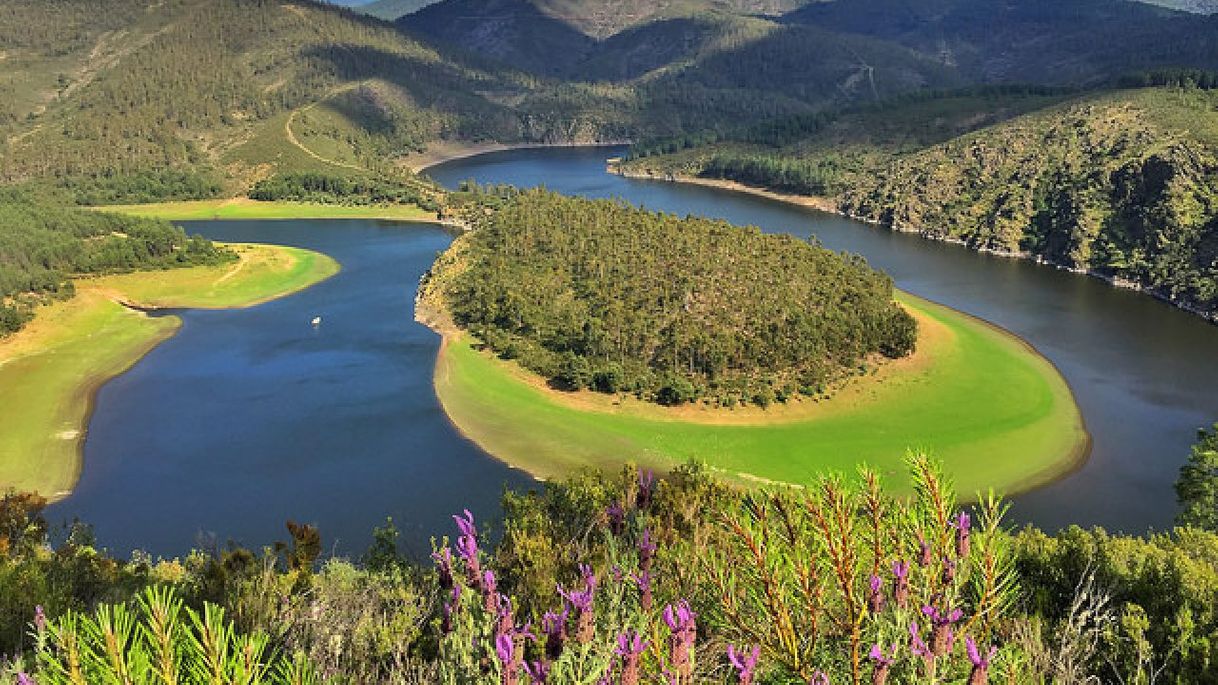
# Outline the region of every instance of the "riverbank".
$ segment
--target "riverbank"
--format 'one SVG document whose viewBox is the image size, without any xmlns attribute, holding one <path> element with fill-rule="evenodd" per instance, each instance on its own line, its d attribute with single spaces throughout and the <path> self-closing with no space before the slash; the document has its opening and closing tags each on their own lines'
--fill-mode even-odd
<svg viewBox="0 0 1218 685">
<path fill-rule="evenodd" d="M 1025 260 L 1060 270 L 1100 280 L 1116 288 L 1138 292 L 1218 325 L 1218 312 L 1210 313 L 1184 303 L 1175 301 L 1169 296 L 1135 282 L 1092 270 L 1067 266 L 1028 252 L 1006 251 L 972 247 L 960 239 L 929 233 L 916 226 L 886 226 L 870 219 L 844 212 L 832 198 L 821 196 L 807 196 L 778 192 L 729 180 L 711 179 L 679 174 L 662 174 L 649 170 L 624 169 L 620 163 L 613 162 L 607 166 L 606 171 L 627 178 L 652 181 L 659 181 L 707 187 L 759 197 L 792 205 L 809 208 L 901 233 L 913 234 L 926 239 L 965 247 L 975 252 L 1008 258 Z"/>
<path fill-rule="evenodd" d="M 117 275 L 76 281 L 76 294 L 72 299 L 42 307 L 24 330 L 0 342 L 0 393 L 5 397 L 5 411 L 0 414 L 0 491 L 14 490 L 37 492 L 54 501 L 69 495 L 79 476 L 84 438 L 96 391 L 107 381 L 122 373 L 178 330 L 181 320 L 172 316 L 152 316 L 137 308 L 244 308 L 302 290 L 339 272 L 339 264 L 325 255 L 296 248 L 259 245 L 233 245 L 240 258 L 233 264 Z"/>
<path fill-rule="evenodd" d="M 1091 443 L 1068 385 L 1050 362 L 1017 337 L 970 316 L 903 293 L 899 298 L 918 319 L 921 329 L 919 351 L 911 358 L 880 367 L 846 384 L 828 401 L 805 400 L 771 408 L 713 409 L 695 406 L 670 409 L 626 397 L 554 391 L 519 366 L 478 350 L 468 335 L 452 327 L 430 301 L 421 302 L 417 318 L 444 336 L 435 371 L 435 390 L 447 415 L 462 433 L 492 455 L 541 479 L 563 476 L 585 468 L 613 469 L 631 460 L 666 469 L 694 458 L 740 483 L 774 482 L 805 484 L 826 471 L 850 472 L 863 462 L 886 474 L 897 491 L 904 491 L 902 459 L 909 448 L 927 448 L 941 460 L 964 494 L 993 487 L 1007 493 L 1021 492 L 1061 477 L 1084 463 Z"/>
<path fill-rule="evenodd" d="M 431 144 L 425 152 L 406 156 L 401 163 L 416 174 L 423 173 L 429 168 L 440 164 L 490 153 L 517 150 L 560 148 L 590 148 L 629 145 L 630 140 L 580 143 L 520 143 L 516 144 L 445 142 Z"/>
<path fill-rule="evenodd" d="M 247 198 L 226 198 L 222 199 L 95 207 L 94 210 L 178 221 L 205 220 L 225 220 L 350 219 L 366 219 L 439 223 L 436 213 L 411 205 L 359 206 L 321 204 L 280 201 L 270 202 L 258 201 Z"/>
</svg>

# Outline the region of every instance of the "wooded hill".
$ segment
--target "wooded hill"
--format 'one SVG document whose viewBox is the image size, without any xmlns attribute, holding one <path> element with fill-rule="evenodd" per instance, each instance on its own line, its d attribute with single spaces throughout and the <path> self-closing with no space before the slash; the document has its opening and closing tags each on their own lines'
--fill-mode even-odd
<svg viewBox="0 0 1218 685">
<path fill-rule="evenodd" d="M 647 212 L 618 202 L 572 199 L 535 189 L 523 193 L 482 218 L 435 266 L 428 289 L 454 319 L 505 358 L 515 359 L 561 388 L 632 394 L 667 405 L 703 399 L 726 407 L 742 402 L 765 404 L 800 394 L 821 395 L 831 382 L 855 373 L 873 354 L 899 358 L 913 351 L 917 324 L 894 300 L 891 279 L 869 268 L 860 257 L 835 253 L 791 236 L 767 235 L 754 228 L 740 229 L 724 222 Z"/>
<path fill-rule="evenodd" d="M 627 164 L 628 171 L 667 174 L 702 174 L 790 192 L 829 196 L 842 212 L 902 230 L 918 231 L 929 237 L 958 240 L 976 249 L 1022 253 L 1076 269 L 1089 270 L 1151 290 L 1177 304 L 1214 316 L 1218 309 L 1218 92 L 1197 86 L 1211 83 L 1206 73 L 1182 74 L 1179 85 L 1070 96 L 1050 92 L 1007 90 L 918 99 L 811 120 L 782 121 L 733 134 L 688 141 L 658 141 L 639 153 L 691 147 L 665 156 L 650 156 Z M 1162 73 L 1156 80 L 1178 80 Z"/>
<path fill-rule="evenodd" d="M 152 4 L 142 0 L 113 0 L 99 13 L 96 3 L 74 0 L 48 4 L 38 0 L 16 0 L 0 5 L 0 142 L 0 180 L 127 174 L 149 169 L 210 167 L 244 181 L 266 175 L 272 169 L 397 173 L 392 159 L 441 138 L 512 140 L 614 136 L 614 105 L 580 87 L 545 84 L 474 58 L 458 60 L 411 40 L 389 24 L 345 10 L 301 0 L 286 3 L 257 0 L 173 0 Z"/>
<path fill-rule="evenodd" d="M 688 134 L 772 118 L 810 114 L 917 91 L 1014 78 L 1073 83 L 1109 77 L 1131 67 L 1165 63 L 1205 66 L 1215 60 L 1212 19 L 1150 7 L 1114 10 L 1099 0 L 1069 0 L 1056 10 L 1033 2 L 1026 11 L 1013 12 L 990 0 L 975 5 L 945 1 L 945 12 L 902 23 L 856 21 L 865 8 L 889 8 L 875 0 L 804 7 L 796 0 L 676 0 L 664 3 L 610 2 L 606 0 L 446 0 L 392 25 L 349 10 L 298 0 L 167 0 L 112 0 L 103 13 L 87 0 L 13 0 L 0 7 L 0 179 L 111 177 L 166 169 L 199 170 L 227 181 L 227 191 L 245 188 L 275 171 L 403 176 L 399 159 L 438 140 L 520 142 L 590 142 Z M 977 27 L 1000 20 L 1010 25 L 999 41 Z M 1005 39 L 1032 47 L 1012 51 Z"/>
<path fill-rule="evenodd" d="M 164 221 L 127 217 L 78 209 L 69 209 L 10 190 L 0 190 L 0 338 L 18 330 L 32 317 L 35 306 L 50 299 L 70 296 L 74 292 L 70 278 L 83 275 L 219 263 L 235 256 L 198 237 L 187 237 L 182 230 Z"/>
</svg>

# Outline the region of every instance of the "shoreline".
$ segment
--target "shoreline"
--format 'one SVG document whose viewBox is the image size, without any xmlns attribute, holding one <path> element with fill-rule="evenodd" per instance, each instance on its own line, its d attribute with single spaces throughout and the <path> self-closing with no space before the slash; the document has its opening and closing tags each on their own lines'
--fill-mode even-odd
<svg viewBox="0 0 1218 685">
<path fill-rule="evenodd" d="M 611 466 L 584 463 L 572 464 L 536 456 L 539 449 L 528 459 L 513 458 L 510 454 L 517 445 L 497 449 L 488 444 L 484 428 L 464 427 L 446 399 L 455 362 L 452 356 L 456 347 L 466 341 L 468 333 L 455 327 L 445 313 L 442 302 L 435 302 L 433 292 L 421 286 L 415 310 L 415 320 L 427 326 L 440 337 L 433 369 L 433 385 L 446 418 L 462 437 L 493 458 L 538 480 L 545 480 L 571 472 L 573 468 Z M 1073 391 L 1053 363 L 1026 340 L 1000 326 L 947 306 L 900 292 L 900 298 L 909 298 L 925 307 L 936 308 L 1001 338 L 1005 338 L 1051 375 L 1050 385 L 1060 385 L 1061 396 L 1069 405 L 1070 417 L 1040 419 L 1069 423 L 1070 444 L 1049 463 L 1027 474 L 1016 476 L 1003 485 L 1003 496 L 1015 496 L 1058 482 L 1081 469 L 1091 457 L 1093 441 Z M 757 421 L 745 416 L 743 422 L 716 423 L 674 416 L 665 419 L 586 408 L 553 396 L 558 391 L 548 391 L 539 396 L 560 410 L 584 416 L 599 414 L 612 420 L 641 421 L 707 431 L 728 430 L 789 430 L 816 423 L 821 418 L 831 421 L 836 417 L 831 413 L 827 416 L 782 417 L 775 421 Z M 800 483 L 736 469 L 717 461 L 707 466 L 741 484 L 763 484 L 799 487 Z M 682 460 L 652 444 L 648 449 L 636 449 L 626 456 L 664 469 Z M 536 391 L 538 385 L 521 379 L 520 374 L 492 360 L 492 364 L 502 378 Z M 964 499 L 971 501 L 985 488 L 979 487 L 974 491 L 961 492 Z M 605 434 L 606 442 L 621 439 L 610 432 Z M 999 438 L 1004 440 L 1012 433 L 1003 433 Z M 917 448 L 916 443 L 905 448 Z"/>
<path fill-rule="evenodd" d="M 898 233 L 913 235 L 930 241 L 957 245 L 975 253 L 1026 261 L 1058 270 L 1099 280 L 1114 288 L 1131 291 L 1148 296 L 1165 304 L 1218 326 L 1218 312 L 1208 313 L 1190 305 L 1173 301 L 1168 297 L 1150 288 L 1129 280 L 1088 269 L 1066 266 L 1032 253 L 969 247 L 966 241 L 948 236 L 940 236 L 911 227 L 889 226 L 877 221 L 842 211 L 831 198 L 820 196 L 806 196 L 779 192 L 726 179 L 711 179 L 681 174 L 659 174 L 654 172 L 623 169 L 618 162 L 607 165 L 606 171 L 630 179 L 707 187 L 761 198 L 790 205 L 812 209 Z"/>
<path fill-rule="evenodd" d="M 558 148 L 585 148 L 614 147 L 630 145 L 632 141 L 625 140 L 598 142 L 529 143 L 518 143 L 508 144 L 502 143 L 446 144 L 434 145 L 424 152 L 408 156 L 400 161 L 413 173 L 424 174 L 428 169 L 446 163 L 493 153 L 513 151 Z"/>
<path fill-rule="evenodd" d="M 240 280 L 227 281 L 235 291 L 228 302 L 206 301 L 207 293 L 198 300 L 176 305 L 123 294 L 122 279 L 177 277 L 197 269 L 214 271 L 214 267 L 194 267 L 77 279 L 78 291 L 74 298 L 51 305 L 22 330 L 0 342 L 0 352 L 11 352 L 0 360 L 0 372 L 18 373 L 17 378 L 0 378 L 21 388 L 21 382 L 31 376 L 50 385 L 50 397 L 34 397 L 17 423 L 31 422 L 44 432 L 10 438 L 18 443 L 0 456 L 5 469 L 13 468 L 5 488 L 38 492 L 53 504 L 72 495 L 84 470 L 84 448 L 99 392 L 107 383 L 123 375 L 181 330 L 182 320 L 176 316 L 150 316 L 150 312 L 172 309 L 244 309 L 299 293 L 338 274 L 342 266 L 324 254 L 284 246 L 238 243 L 225 245 L 237 251 L 243 258 L 220 278 L 241 270 L 249 259 L 290 256 L 283 288 L 241 298 Z M 29 474 L 20 474 L 22 457 L 39 459 L 39 473 L 47 473 L 46 461 L 54 468 L 46 481 L 55 485 L 54 491 L 39 489 L 45 484 L 20 486 L 19 480 L 29 480 Z M 89 343 L 96 334 L 119 340 L 119 345 L 107 350 Z M 75 331 L 82 323 L 89 324 L 83 332 Z"/>
<path fill-rule="evenodd" d="M 439 218 L 436 214 L 412 205 L 342 205 L 283 201 L 267 202 L 240 197 L 205 200 L 175 201 L 142 204 L 93 206 L 89 210 L 177 221 L 257 220 L 262 221 L 313 220 L 368 220 L 447 225 L 452 223 Z"/>
</svg>

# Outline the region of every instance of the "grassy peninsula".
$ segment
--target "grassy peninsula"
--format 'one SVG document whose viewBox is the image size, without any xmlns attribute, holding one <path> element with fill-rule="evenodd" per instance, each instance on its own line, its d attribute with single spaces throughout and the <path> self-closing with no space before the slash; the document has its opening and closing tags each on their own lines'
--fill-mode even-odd
<svg viewBox="0 0 1218 685">
<path fill-rule="evenodd" d="M 419 316 L 446 336 L 436 367 L 436 392 L 453 423 L 487 452 L 541 477 L 561 476 L 587 467 L 616 468 L 631 458 L 667 468 L 696 458 L 735 481 L 809 483 L 822 473 L 867 463 L 886 473 L 899 473 L 906 448 L 932 448 L 966 493 L 992 486 L 1012 490 L 1030 487 L 1069 470 L 1087 452 L 1088 436 L 1069 388 L 1053 366 L 1018 338 L 971 317 L 893 290 L 891 283 L 859 261 L 790 239 L 634 210 L 610 202 L 574 201 L 534 191 L 511 200 L 441 258 L 422 291 Z M 613 273 L 620 311 L 594 304 L 602 267 Z M 763 353 L 770 363 L 733 369 L 731 358 Z M 716 267 L 714 279 L 701 269 L 725 254 L 733 263 Z M 649 241 L 657 235 L 675 238 L 667 248 Z M 514 288 L 501 291 L 498 279 L 512 280 Z M 871 348 L 834 347 L 841 340 Z M 884 344 L 903 342 L 887 356 Z M 826 273 L 832 287 L 821 291 Z"/>
<path fill-rule="evenodd" d="M 220 199 L 105 206 L 97 209 L 101 211 L 178 221 L 227 219 L 232 220 L 246 219 L 267 220 L 294 219 L 373 219 L 411 221 L 434 221 L 437 213 L 412 205 L 351 205 L 329 204 L 289 201 L 260 201 L 247 198 L 228 198 Z"/>
<path fill-rule="evenodd" d="M 174 334 L 180 323 L 174 316 L 152 317 L 129 306 L 221 308 L 249 306 L 303 289 L 338 272 L 339 264 L 324 255 L 295 248 L 258 245 L 232 245 L 238 259 L 213 265 L 75 279 L 75 297 L 38 308 L 32 321 L 22 331 L 0 340 L 0 392 L 5 398 L 5 410 L 0 416 L 0 490 L 34 491 L 54 500 L 68 494 L 78 478 L 84 433 L 95 392 L 104 382 L 126 370 L 159 343 Z"/>
</svg>

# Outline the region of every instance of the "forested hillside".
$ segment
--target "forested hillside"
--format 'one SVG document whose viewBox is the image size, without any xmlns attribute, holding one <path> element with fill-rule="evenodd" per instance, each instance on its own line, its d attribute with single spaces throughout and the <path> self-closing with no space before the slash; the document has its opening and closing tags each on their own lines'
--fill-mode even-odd
<svg viewBox="0 0 1218 685">
<path fill-rule="evenodd" d="M 721 131 L 763 119 L 810 114 L 933 88 L 952 88 L 979 81 L 1021 79 L 1069 84 L 1111 77 L 1129 68 L 1166 62 L 1205 66 L 1215 59 L 1212 20 L 1129 3 L 1072 0 L 1064 5 L 1021 4 L 1018 11 L 989 0 L 974 5 L 944 1 L 941 12 L 913 11 L 897 0 L 805 4 L 796 0 L 684 0 L 662 3 L 609 3 L 602 0 L 446 0 L 392 25 L 352 11 L 302 0 L 166 0 L 113 0 L 102 13 L 87 0 L 12 0 L 0 9 L 0 180 L 105 178 L 165 170 L 196 171 L 224 180 L 230 193 L 278 171 L 378 176 L 402 174 L 400 159 L 437 141 L 591 142 Z M 860 10 L 885 9 L 882 22 L 860 21 Z M 996 22 L 1006 27 L 1000 33 L 978 29 Z"/>
<path fill-rule="evenodd" d="M 125 217 L 76 209 L 66 209 L 11 191 L 0 191 L 0 338 L 15 331 L 31 318 L 35 307 L 49 298 L 66 297 L 72 294 L 71 276 L 218 263 L 234 256 L 199 237 L 187 237 L 182 230 L 163 221 Z"/>
<path fill-rule="evenodd" d="M 817 26 L 834 32 L 859 35 L 889 41 L 933 57 L 959 71 L 962 77 L 973 82 L 1024 82 L 1066 84 L 1095 83 L 1127 71 L 1164 66 L 1218 68 L 1218 19 L 1177 12 L 1146 4 L 1121 0 L 894 0 L 836 0 L 831 2 L 813 3 L 784 17 L 784 21 Z"/>
<path fill-rule="evenodd" d="M 0 179 L 126 174 L 152 168 L 213 166 L 238 179 L 258 178 L 272 168 L 394 171 L 391 159 L 441 138 L 504 140 L 595 137 L 614 125 L 615 108 L 598 95 L 516 76 L 473 58 L 461 62 L 408 39 L 392 26 L 347 10 L 297 0 L 282 3 L 257 0 L 173 0 L 156 4 L 140 0 L 115 0 L 100 14 L 95 3 L 73 0 L 48 5 L 38 0 L 15 0 L 0 7 L 0 52 L 6 68 L 1 83 Z"/>
<path fill-rule="evenodd" d="M 502 356 L 512 358 L 564 388 L 633 394 L 668 405 L 703 399 L 728 406 L 740 402 L 768 403 L 801 394 L 820 395 L 829 383 L 854 372 L 871 355 L 902 357 L 914 349 L 917 324 L 893 299 L 892 282 L 854 256 L 838 254 L 789 236 L 774 236 L 716 221 L 651 213 L 616 202 L 571 199 L 541 191 L 527 191 L 476 223 L 473 231 L 460 239 L 434 270 L 430 299 Z"/>
<path fill-rule="evenodd" d="M 1203 73 L 1149 76 L 1134 82 L 1175 81 L 1182 84 L 1071 97 L 1055 91 L 1013 89 L 924 98 L 819 117 L 788 119 L 734 133 L 653 142 L 636 150 L 638 158 L 651 153 L 671 153 L 637 159 L 626 164 L 627 173 L 704 175 L 801 194 L 827 196 L 844 213 L 932 237 L 959 241 L 977 249 L 1026 254 L 1072 268 L 1092 271 L 1154 292 L 1178 304 L 1214 316 L 1218 311 L 1218 91 L 1205 88 L 1216 80 Z"/>
</svg>

